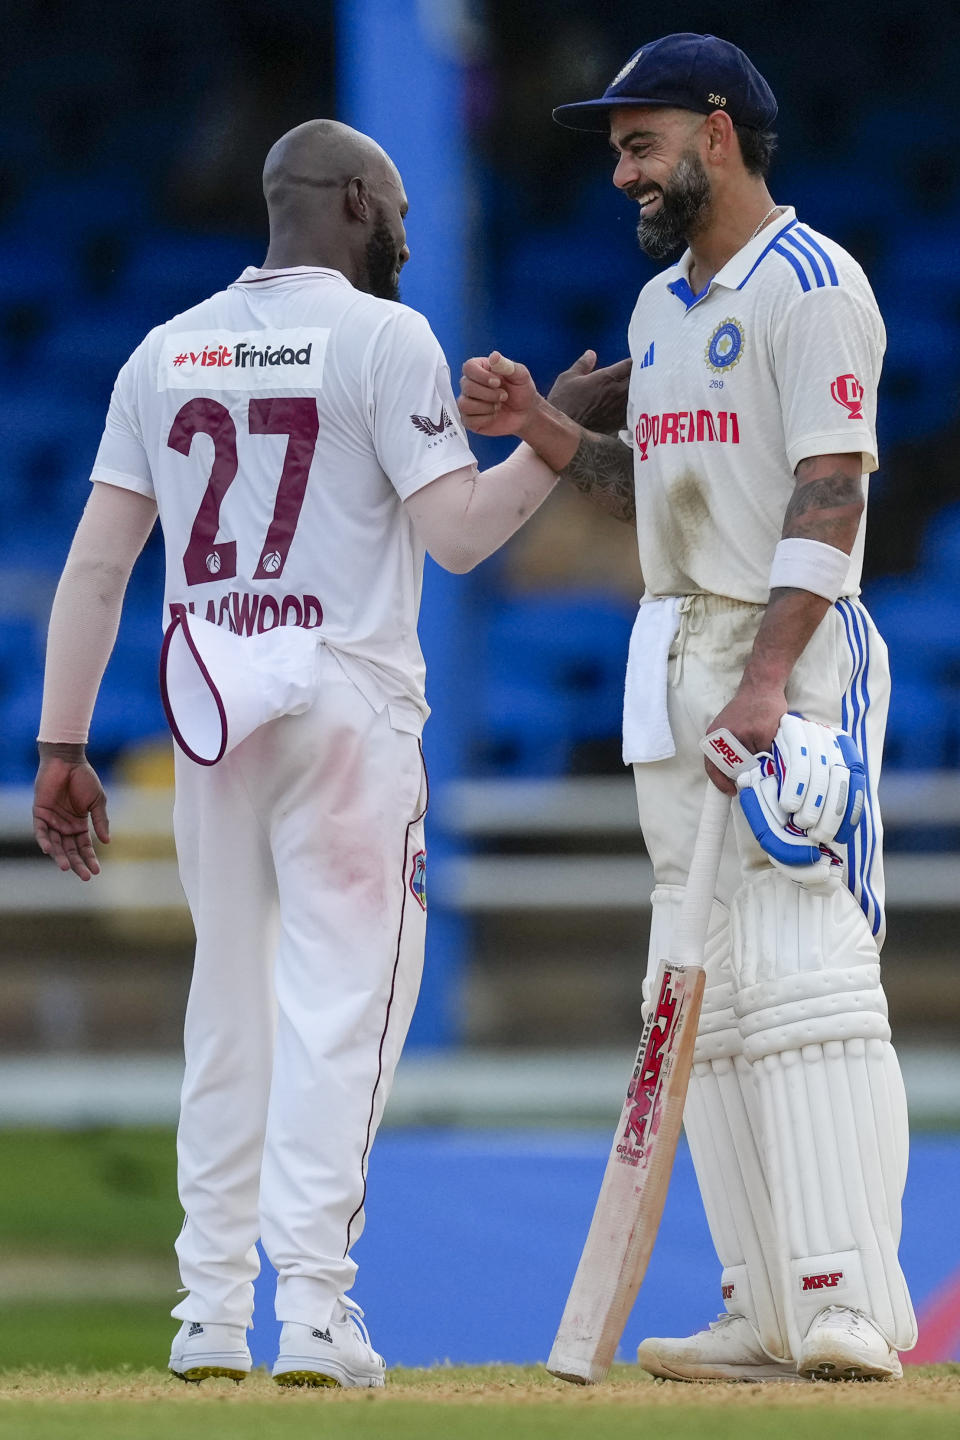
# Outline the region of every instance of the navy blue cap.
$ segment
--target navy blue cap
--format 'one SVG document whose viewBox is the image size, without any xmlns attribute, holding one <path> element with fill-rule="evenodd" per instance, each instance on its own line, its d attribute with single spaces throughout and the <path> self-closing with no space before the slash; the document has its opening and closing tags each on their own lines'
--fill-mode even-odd
<svg viewBox="0 0 960 1440">
<path fill-rule="evenodd" d="M 651 106 L 676 107 L 706 114 L 722 109 L 729 113 L 734 124 L 765 131 L 774 123 L 778 106 L 770 87 L 745 54 L 736 45 L 711 35 L 677 32 L 646 44 L 633 54 L 599 99 L 558 106 L 553 112 L 553 119 L 569 128 L 607 132 L 610 109 L 621 106 Z"/>
</svg>

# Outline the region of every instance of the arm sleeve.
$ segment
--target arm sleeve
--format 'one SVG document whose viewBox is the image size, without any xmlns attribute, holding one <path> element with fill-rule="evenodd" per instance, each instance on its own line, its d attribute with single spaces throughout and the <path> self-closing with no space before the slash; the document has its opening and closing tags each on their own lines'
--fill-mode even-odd
<svg viewBox="0 0 960 1440">
<path fill-rule="evenodd" d="M 121 370 L 114 385 L 104 429 L 90 479 L 134 491 L 151 499 L 155 498 L 153 482 L 138 415 L 137 396 L 139 366 L 143 361 L 143 345 L 130 358 Z"/>
<path fill-rule="evenodd" d="M 476 463 L 466 439 L 451 386 L 450 373 L 442 351 L 426 320 L 416 312 L 400 306 L 372 338 L 364 363 L 364 396 L 378 460 L 402 500 L 441 475 Z"/>
<path fill-rule="evenodd" d="M 492 553 L 520 528 L 556 485 L 558 476 L 527 445 L 522 444 L 505 460 L 478 475 L 475 464 L 445 474 L 414 493 L 404 504 L 419 537 L 436 563 L 455 573 L 465 573 Z"/>
<path fill-rule="evenodd" d="M 94 486 L 76 532 L 54 600 L 48 632 L 42 711 L 38 739 L 43 741 L 85 743 L 97 693 L 116 638 L 125 589 L 134 564 L 155 522 L 157 511 L 154 502 L 123 487 L 99 483 Z"/>
<path fill-rule="evenodd" d="M 775 375 L 780 390 L 785 450 L 792 471 L 802 460 L 815 455 L 860 452 L 864 474 L 878 469 L 876 430 L 877 391 L 884 347 L 883 325 L 872 298 L 835 285 L 806 292 L 794 300 L 776 329 L 773 342 Z"/>
</svg>

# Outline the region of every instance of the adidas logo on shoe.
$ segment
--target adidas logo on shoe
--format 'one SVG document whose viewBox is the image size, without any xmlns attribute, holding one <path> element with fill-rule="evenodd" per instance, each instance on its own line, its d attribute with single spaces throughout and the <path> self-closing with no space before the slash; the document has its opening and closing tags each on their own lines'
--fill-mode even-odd
<svg viewBox="0 0 960 1440">
<path fill-rule="evenodd" d="M 279 1353 L 272 1371 L 273 1378 L 280 1386 L 353 1387 L 371 1388 L 384 1386 L 385 1361 L 371 1346 L 368 1332 L 362 1322 L 363 1311 L 345 1296 L 338 1296 L 327 1327 L 286 1320 L 281 1329 Z"/>
<path fill-rule="evenodd" d="M 184 1321 L 171 1346 L 169 1367 L 173 1374 L 190 1383 L 197 1383 L 207 1378 L 222 1377 L 241 1382 L 251 1368 L 251 1357 L 246 1341 L 246 1327 L 241 1324 L 223 1324 L 215 1322 Z"/>
</svg>

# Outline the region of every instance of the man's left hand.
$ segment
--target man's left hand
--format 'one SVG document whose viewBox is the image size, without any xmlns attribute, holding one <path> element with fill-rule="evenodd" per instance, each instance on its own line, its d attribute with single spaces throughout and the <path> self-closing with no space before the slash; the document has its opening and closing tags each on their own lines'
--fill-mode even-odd
<svg viewBox="0 0 960 1440">
<path fill-rule="evenodd" d="M 752 754 L 770 751 L 782 717 L 788 708 L 785 693 L 781 688 L 751 684 L 744 680 L 734 697 L 707 727 L 707 734 L 719 728 L 729 729 Z M 737 794 L 736 784 L 708 760 L 704 760 L 708 776 L 719 789 L 732 796 Z"/>
<path fill-rule="evenodd" d="M 589 349 L 556 379 L 547 397 L 549 402 L 583 427 L 603 434 L 615 434 L 624 428 L 632 360 L 628 358 L 607 367 L 596 369 L 597 354 Z"/>
<path fill-rule="evenodd" d="M 43 853 L 50 856 L 63 872 L 72 870 L 83 882 L 100 873 L 100 865 L 95 853 L 90 828 L 91 821 L 96 838 L 106 845 L 110 839 L 105 794 L 97 773 L 82 754 L 83 746 L 62 746 L 40 742 L 40 767 L 36 778 L 33 813 L 35 838 Z"/>
</svg>

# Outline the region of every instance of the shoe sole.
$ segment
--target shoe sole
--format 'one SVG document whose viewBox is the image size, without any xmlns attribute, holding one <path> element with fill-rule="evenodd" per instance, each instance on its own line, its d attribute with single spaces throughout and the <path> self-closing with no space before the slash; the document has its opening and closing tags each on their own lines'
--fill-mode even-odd
<svg viewBox="0 0 960 1440">
<path fill-rule="evenodd" d="M 829 1361 L 824 1361 L 814 1364 L 806 1364 L 799 1373 L 811 1381 L 880 1381 L 902 1378 L 902 1369 L 853 1363 L 844 1365 Z"/>
<path fill-rule="evenodd" d="M 335 1377 L 308 1370 L 294 1370 L 272 1376 L 276 1384 L 286 1387 L 343 1388 L 341 1382 Z"/>
<path fill-rule="evenodd" d="M 226 1378 L 234 1380 L 237 1384 L 245 1380 L 248 1372 L 214 1364 L 193 1366 L 179 1371 L 172 1366 L 168 1367 L 171 1374 L 187 1383 L 199 1383 L 205 1379 L 212 1378 Z"/>
<path fill-rule="evenodd" d="M 738 1366 L 719 1364 L 695 1364 L 670 1366 L 658 1358 L 644 1354 L 644 1348 L 641 1344 L 637 1353 L 638 1366 L 656 1378 L 689 1383 L 703 1380 L 752 1383 L 770 1382 L 793 1383 L 806 1380 L 792 1367 L 775 1363 Z"/>
<path fill-rule="evenodd" d="M 384 1377 L 365 1377 L 359 1380 L 336 1375 L 309 1368 L 302 1368 L 282 1371 L 278 1373 L 274 1372 L 272 1378 L 276 1384 L 286 1387 L 346 1388 L 379 1388 L 384 1386 Z"/>
</svg>

